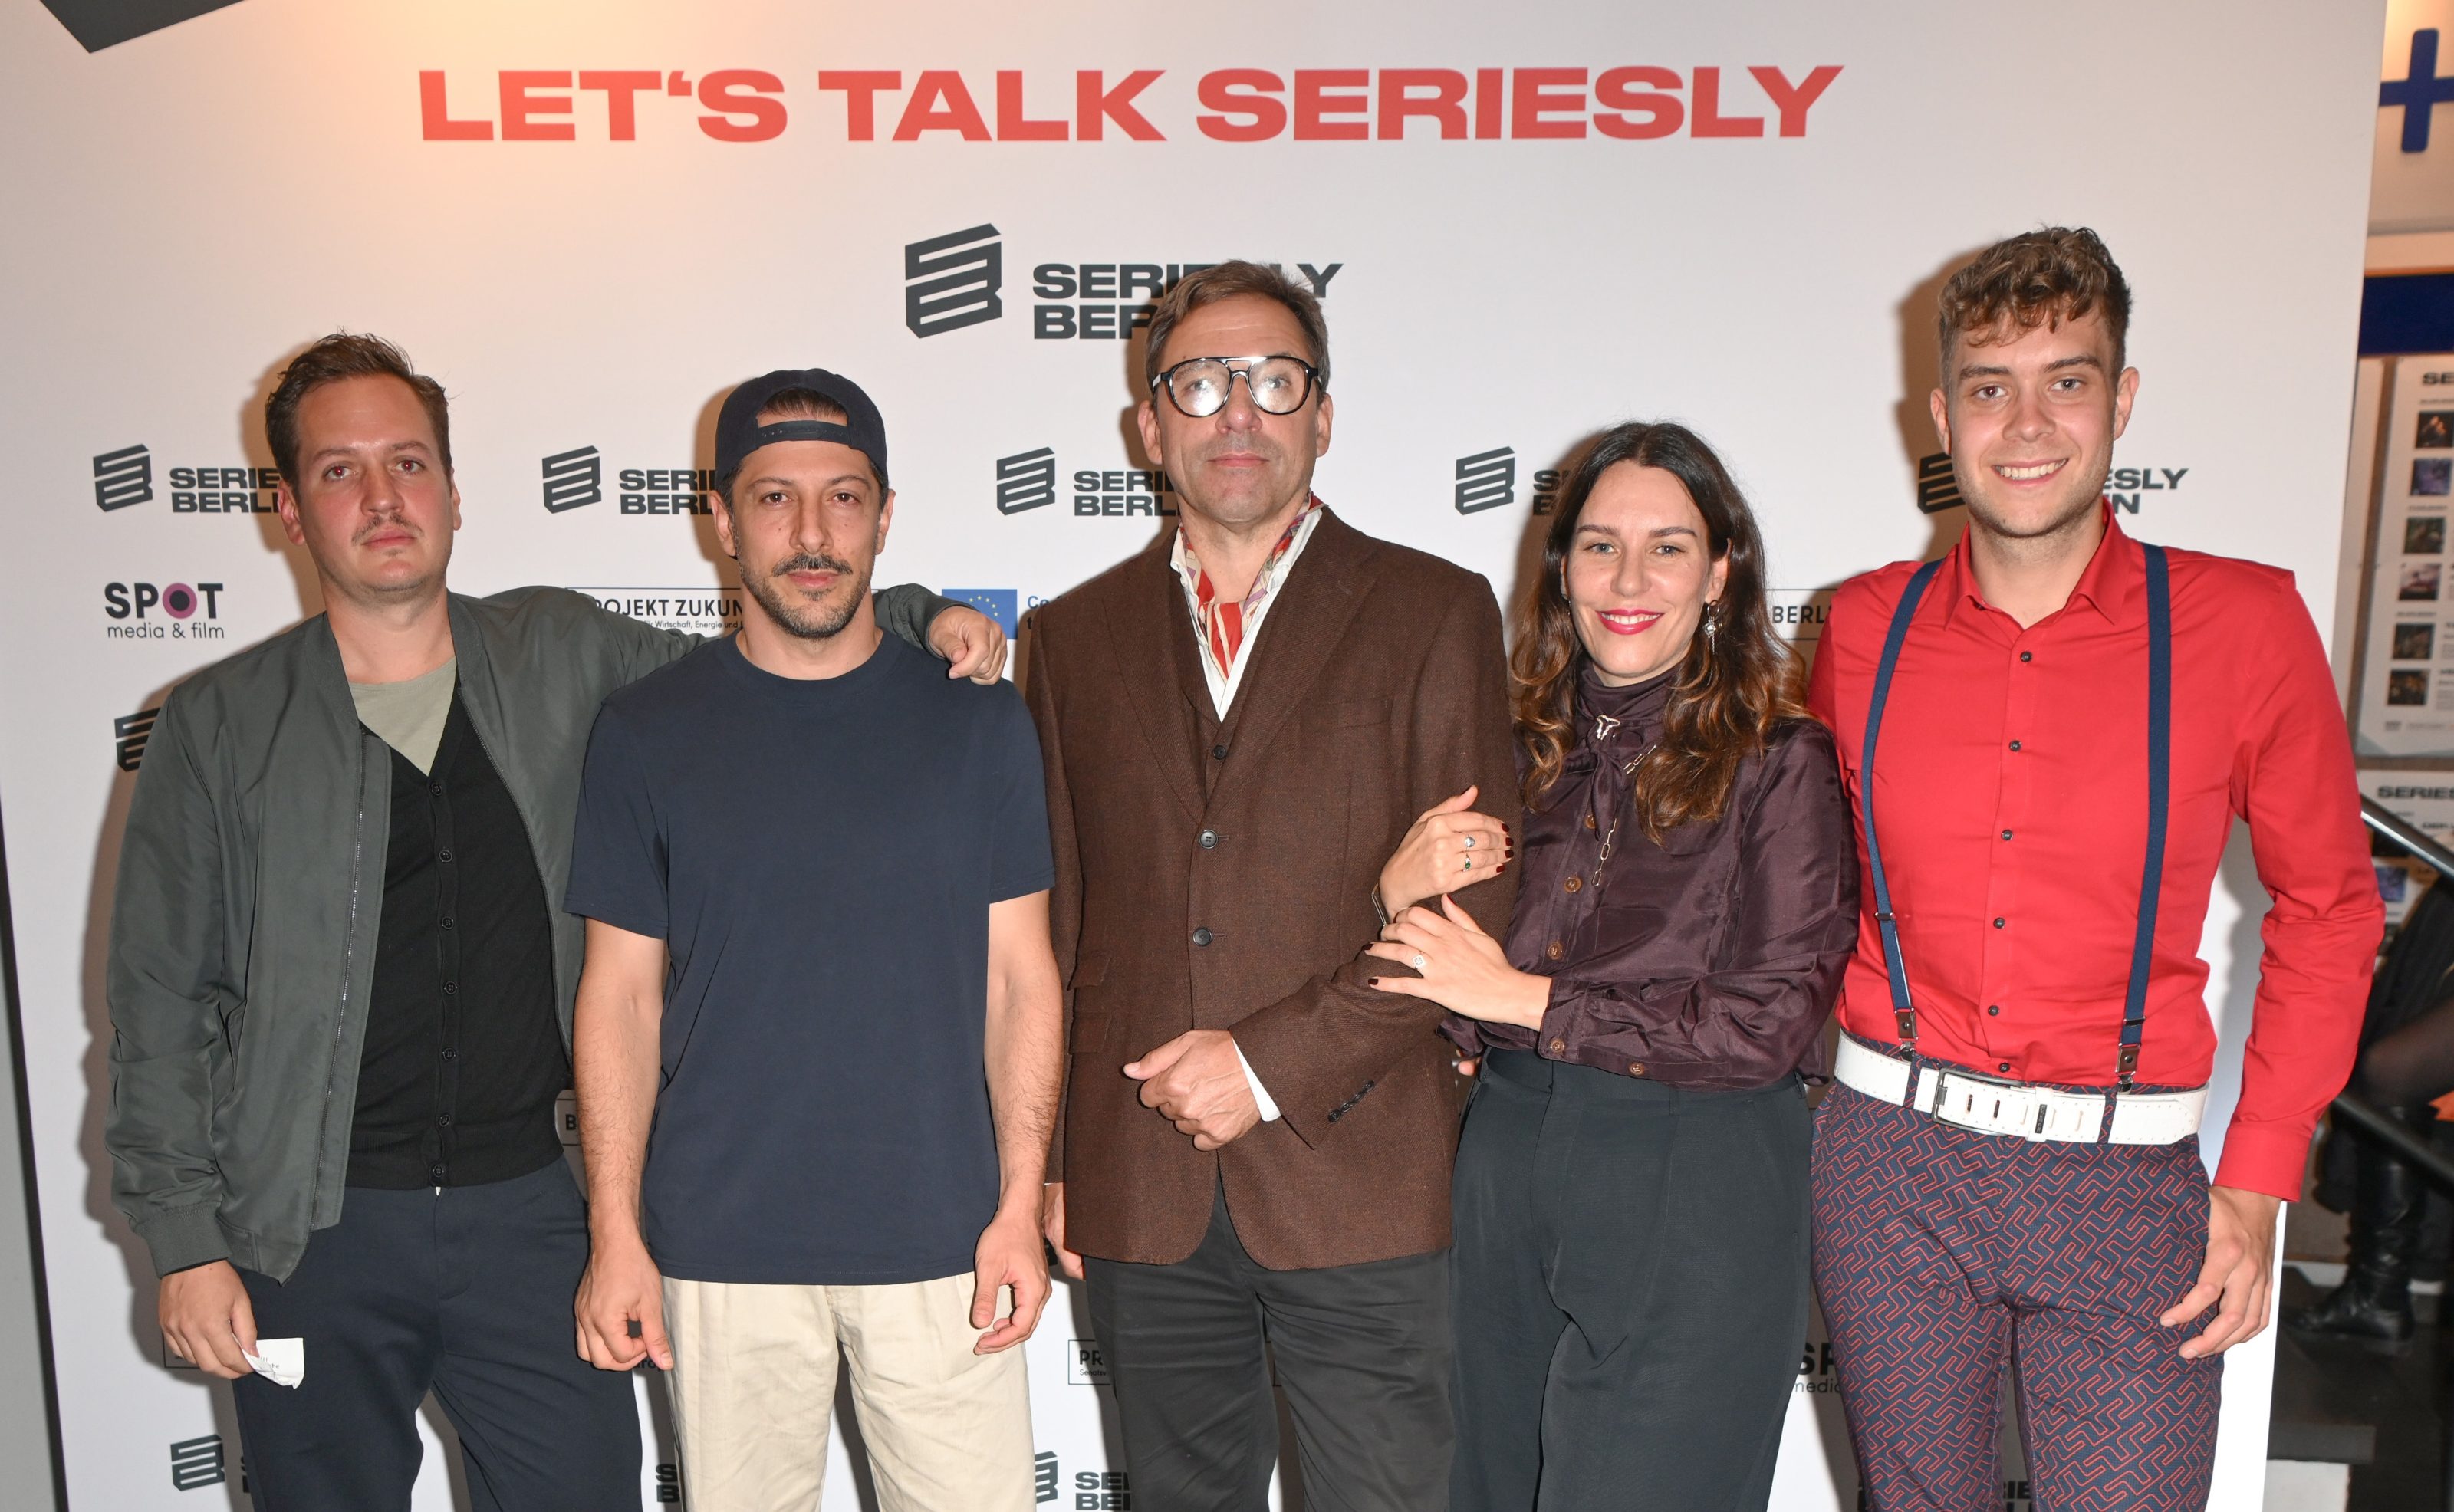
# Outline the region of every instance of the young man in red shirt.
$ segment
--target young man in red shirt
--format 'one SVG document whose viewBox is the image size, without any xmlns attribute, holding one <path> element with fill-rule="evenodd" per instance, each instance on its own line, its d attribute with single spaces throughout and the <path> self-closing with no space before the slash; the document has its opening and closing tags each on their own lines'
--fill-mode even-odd
<svg viewBox="0 0 2454 1512">
<path fill-rule="evenodd" d="M 1968 512 L 1963 540 L 1940 562 L 1893 564 L 1841 586 L 1812 674 L 1809 702 L 1838 735 L 1865 873 L 1859 946 L 1843 985 L 1839 1082 L 1820 1113 L 1813 1172 L 1816 1274 L 1869 1502 L 1886 1512 L 1967 1512 L 1999 1497 L 1994 1460 L 2004 1349 L 2016 1361 L 2027 1453 L 2040 1506 L 2139 1511 L 2203 1507 L 2210 1480 L 2223 1350 L 2265 1327 L 2278 1205 L 2297 1196 L 2314 1120 L 2347 1079 L 2382 921 L 2343 716 L 2312 620 L 2285 571 L 2133 541 L 2100 497 L 2139 382 L 2122 358 L 2130 298 L 2123 277 L 2093 232 L 2051 228 L 1996 244 L 1950 280 L 1941 299 L 1941 378 L 1931 407 Z M 2241 1094 L 2211 1187 L 2195 1139 L 2215 1046 L 2198 950 L 2210 889 L 2236 814 L 2248 822 L 2260 879 L 2271 897 Z"/>
</svg>

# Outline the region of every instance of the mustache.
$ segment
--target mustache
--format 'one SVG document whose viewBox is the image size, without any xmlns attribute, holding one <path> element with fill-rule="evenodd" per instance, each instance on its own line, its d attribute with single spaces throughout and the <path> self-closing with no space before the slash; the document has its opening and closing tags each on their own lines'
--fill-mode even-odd
<svg viewBox="0 0 2454 1512">
<path fill-rule="evenodd" d="M 423 533 L 399 511 L 386 513 L 363 526 L 352 535 L 352 544 L 360 544 L 378 532 L 394 529 L 405 530 L 414 536 L 422 536 Z"/>
<path fill-rule="evenodd" d="M 854 571 L 847 562 L 820 554 L 803 553 L 787 558 L 777 564 L 771 575 L 785 576 L 795 573 L 827 571 L 848 575 Z"/>
</svg>

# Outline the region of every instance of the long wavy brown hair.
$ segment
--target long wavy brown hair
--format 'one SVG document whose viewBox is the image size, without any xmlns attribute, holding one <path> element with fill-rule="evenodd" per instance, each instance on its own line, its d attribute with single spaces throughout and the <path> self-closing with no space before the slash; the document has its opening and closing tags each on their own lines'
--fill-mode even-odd
<svg viewBox="0 0 2454 1512">
<path fill-rule="evenodd" d="M 1697 633 L 1672 685 L 1661 736 L 1633 778 L 1635 813 L 1655 843 L 1678 825 L 1720 818 L 1743 758 L 1760 753 L 1781 723 L 1811 718 L 1802 701 L 1800 659 L 1774 632 L 1766 605 L 1763 543 L 1752 511 L 1714 451 L 1691 430 L 1669 422 L 1630 422 L 1604 432 L 1586 447 L 1573 468 L 1543 546 L 1543 572 L 1534 588 L 1526 627 L 1511 657 L 1516 735 L 1526 757 L 1520 794 L 1529 808 L 1538 807 L 1560 776 L 1573 741 L 1576 690 L 1587 658 L 1564 588 L 1564 570 L 1583 509 L 1600 476 L 1620 463 L 1664 470 L 1679 480 L 1705 521 L 1710 556 L 1728 563 L 1723 589 L 1707 615 L 1714 634 Z"/>
</svg>

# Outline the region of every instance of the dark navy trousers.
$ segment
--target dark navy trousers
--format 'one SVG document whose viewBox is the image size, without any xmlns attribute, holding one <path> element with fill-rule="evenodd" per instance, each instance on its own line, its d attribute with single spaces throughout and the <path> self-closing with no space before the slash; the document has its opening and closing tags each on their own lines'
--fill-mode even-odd
<svg viewBox="0 0 2454 1512">
<path fill-rule="evenodd" d="M 2036 1512 L 2197 1512 L 2205 1505 L 2212 1471 L 2223 1358 L 2182 1361 L 2177 1346 L 2203 1329 L 2206 1318 L 2167 1330 L 2156 1320 L 2191 1289 L 2205 1260 L 2209 1190 L 2195 1137 L 2166 1147 L 2042 1143 L 1962 1129 L 1836 1085 L 1817 1114 L 1812 1170 L 1815 1283 L 1831 1336 L 1853 1444 L 1872 1512 L 1987 1512 L 2002 1504 L 1996 1460 L 2005 1361 L 2013 1365 Z"/>
<path fill-rule="evenodd" d="M 640 1506 L 641 1441 L 631 1376 L 596 1370 L 576 1354 L 573 1301 L 589 1253 L 584 1206 L 569 1166 L 559 1159 L 531 1175 L 476 1186 L 399 1190 L 351 1187 L 339 1224 L 312 1235 L 303 1260 L 285 1284 L 242 1269 L 260 1338 L 303 1338 L 307 1375 L 295 1390 L 250 1375 L 233 1386 L 255 1512 L 407 1512 L 422 1453 L 414 1417 L 431 1388 L 459 1434 L 474 1512 L 597 1512 Z"/>
</svg>

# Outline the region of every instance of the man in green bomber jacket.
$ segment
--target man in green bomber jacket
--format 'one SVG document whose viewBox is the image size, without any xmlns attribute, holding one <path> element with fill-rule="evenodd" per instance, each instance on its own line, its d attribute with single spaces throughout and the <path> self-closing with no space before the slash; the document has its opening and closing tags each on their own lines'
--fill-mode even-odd
<svg viewBox="0 0 2454 1512">
<path fill-rule="evenodd" d="M 137 782 L 120 855 L 109 965 L 112 1089 L 107 1130 L 116 1203 L 151 1249 L 168 1344 L 208 1373 L 231 1379 L 256 1504 L 285 1512 L 406 1508 L 421 1453 L 414 1414 L 430 1388 L 456 1425 L 480 1512 L 593 1512 L 638 1503 L 640 1440 L 628 1379 L 596 1371 L 576 1352 L 570 1303 L 588 1257 L 584 1209 L 556 1136 L 584 932 L 561 908 L 586 743 L 603 697 L 696 643 L 613 614 L 569 591 L 529 587 L 480 599 L 449 594 L 444 577 L 459 518 L 444 392 L 380 338 L 338 333 L 293 360 L 265 407 L 284 529 L 313 559 L 328 612 L 196 674 L 165 699 Z M 876 595 L 880 623 L 953 662 L 948 675 L 995 680 L 1006 655 L 1003 633 L 976 612 L 905 585 Z"/>
</svg>

